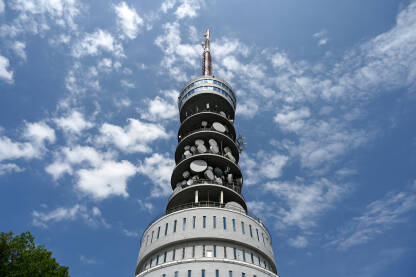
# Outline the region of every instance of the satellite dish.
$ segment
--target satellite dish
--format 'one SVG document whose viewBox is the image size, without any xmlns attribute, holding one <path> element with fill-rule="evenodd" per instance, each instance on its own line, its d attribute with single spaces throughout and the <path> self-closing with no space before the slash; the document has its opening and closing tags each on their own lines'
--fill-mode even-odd
<svg viewBox="0 0 416 277">
<path fill-rule="evenodd" d="M 217 145 L 211 145 L 210 147 L 210 151 L 215 154 L 218 154 L 219 153 L 219 149 Z"/>
<path fill-rule="evenodd" d="M 207 179 L 212 180 L 216 179 L 215 178 L 215 177 L 212 171 L 210 170 L 206 170 L 204 173 L 204 175 Z"/>
<path fill-rule="evenodd" d="M 191 162 L 190 167 L 191 171 L 195 173 L 200 173 L 206 170 L 207 169 L 207 165 L 206 161 L 202 160 L 195 160 Z"/>
<path fill-rule="evenodd" d="M 182 174 L 183 178 L 187 179 L 191 176 L 190 175 L 189 171 L 184 171 Z"/>
<path fill-rule="evenodd" d="M 224 174 L 222 170 L 220 168 L 216 167 L 215 166 L 214 171 L 215 176 L 220 177 L 222 177 Z"/>
<path fill-rule="evenodd" d="M 201 126 L 205 128 L 205 126 L 206 128 L 208 124 L 207 121 L 202 121 L 201 124 Z"/>
<path fill-rule="evenodd" d="M 207 152 L 207 148 L 202 144 L 201 144 L 199 145 L 198 145 L 197 149 L 200 154 Z"/>
<path fill-rule="evenodd" d="M 203 145 L 204 145 L 204 141 L 200 139 L 196 139 L 198 140 L 195 140 L 195 144 L 196 146 Z"/>
<path fill-rule="evenodd" d="M 223 133 L 227 130 L 226 129 L 223 124 L 222 124 L 218 122 L 214 122 L 212 125 L 212 126 L 214 129 L 215 130 L 219 132 Z"/>
<path fill-rule="evenodd" d="M 218 145 L 216 141 L 217 140 L 212 139 L 208 139 L 210 140 L 208 141 L 210 146 L 214 146 L 213 145 L 217 146 Z"/>
</svg>

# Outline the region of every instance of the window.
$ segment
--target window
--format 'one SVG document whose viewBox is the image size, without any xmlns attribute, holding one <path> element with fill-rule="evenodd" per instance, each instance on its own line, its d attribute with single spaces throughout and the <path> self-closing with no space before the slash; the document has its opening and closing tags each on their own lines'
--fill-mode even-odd
<svg viewBox="0 0 416 277">
<path fill-rule="evenodd" d="M 177 220 L 174 220 L 174 228 L 173 232 L 176 232 L 177 222 Z"/>
<path fill-rule="evenodd" d="M 203 216 L 203 228 L 206 228 L 206 216 Z"/>
<path fill-rule="evenodd" d="M 232 219 L 233 230 L 235 233 L 236 229 L 235 219 Z"/>
<path fill-rule="evenodd" d="M 205 245 L 201 246 L 203 247 L 202 250 L 202 256 L 205 257 Z"/>
<path fill-rule="evenodd" d="M 185 231 L 186 225 L 186 218 L 183 218 L 183 231 Z"/>
<path fill-rule="evenodd" d="M 224 258 L 227 258 L 227 253 L 226 246 L 224 246 Z"/>
<path fill-rule="evenodd" d="M 243 271 L 242 273 L 242 277 L 245 277 L 245 273 Z M 176 277 L 176 276 L 175 275 L 175 277 Z"/>
<path fill-rule="evenodd" d="M 196 221 L 196 216 L 193 216 L 193 229 L 195 229 Z"/>
<path fill-rule="evenodd" d="M 245 262 L 246 261 L 245 250 L 243 250 L 243 261 Z"/>
<path fill-rule="evenodd" d="M 223 227 L 225 231 L 226 229 L 226 217 L 223 217 Z"/>
<path fill-rule="evenodd" d="M 175 271 L 174 273 L 174 277 L 178 277 L 178 271 Z"/>
<path fill-rule="evenodd" d="M 264 268 L 267 268 L 266 263 L 266 261 L 262 261 L 264 262 Z"/>
<path fill-rule="evenodd" d="M 167 257 L 167 251 L 164 252 L 164 257 L 163 262 L 166 263 Z"/>
<path fill-rule="evenodd" d="M 237 252 L 236 248 L 233 248 L 234 259 L 237 259 Z"/>
<path fill-rule="evenodd" d="M 261 233 L 263 242 L 263 244 L 265 244 L 264 233 Z"/>
<path fill-rule="evenodd" d="M 256 227 L 256 231 L 258 242 L 259 240 L 259 233 L 257 228 Z"/>
<path fill-rule="evenodd" d="M 176 249 L 173 249 L 172 258 L 172 260 L 175 260 Z"/>
<path fill-rule="evenodd" d="M 232 271 L 229 271 L 229 277 L 232 277 L 233 276 Z"/>
<path fill-rule="evenodd" d="M 216 216 L 213 216 L 213 227 L 215 230 L 216 226 Z"/>
<path fill-rule="evenodd" d="M 151 243 L 152 243 L 154 235 L 154 231 L 152 231 L 151 238 Z"/>
<path fill-rule="evenodd" d="M 258 262 L 259 266 L 261 266 L 260 257 L 259 255 L 258 257 Z"/>
<path fill-rule="evenodd" d="M 251 261 L 254 265 L 254 256 L 252 252 L 251 253 Z"/>
<path fill-rule="evenodd" d="M 195 245 L 193 245 L 192 248 L 192 256 L 194 259 L 195 255 Z"/>
<path fill-rule="evenodd" d="M 147 235 L 146 240 L 146 245 L 147 247 L 149 236 L 150 235 Z"/>
<path fill-rule="evenodd" d="M 165 237 L 167 235 L 168 229 L 168 223 L 166 223 L 165 226 Z"/>
<path fill-rule="evenodd" d="M 188 274 L 187 277 L 191 277 L 192 275 L 192 271 L 190 270 L 188 270 Z"/>
<path fill-rule="evenodd" d="M 162 277 L 166 277 L 166 274 L 162 274 Z"/>
<path fill-rule="evenodd" d="M 205 269 L 202 269 L 201 272 L 201 277 L 205 277 Z"/>
<path fill-rule="evenodd" d="M 151 257 L 150 262 L 150 267 L 152 267 L 152 265 L 153 259 Z"/>
<path fill-rule="evenodd" d="M 242 235 L 243 234 L 245 234 L 244 222 L 241 222 Z"/>
<path fill-rule="evenodd" d="M 158 265 L 159 261 L 159 255 L 157 255 L 156 258 L 156 265 Z"/>
<path fill-rule="evenodd" d="M 182 252 L 182 259 L 186 258 L 185 257 L 185 247 L 183 247 Z"/>
<path fill-rule="evenodd" d="M 216 277 L 219 277 L 219 271 L 220 270 L 216 269 L 215 274 Z"/>
<path fill-rule="evenodd" d="M 253 237 L 252 230 L 252 226 L 250 225 L 249 224 L 250 236 Z"/>
<path fill-rule="evenodd" d="M 157 239 L 159 239 L 160 233 L 160 227 L 159 225 L 157 235 Z"/>
<path fill-rule="evenodd" d="M 216 245 L 213 245 L 213 254 L 215 258 L 216 256 Z"/>
</svg>

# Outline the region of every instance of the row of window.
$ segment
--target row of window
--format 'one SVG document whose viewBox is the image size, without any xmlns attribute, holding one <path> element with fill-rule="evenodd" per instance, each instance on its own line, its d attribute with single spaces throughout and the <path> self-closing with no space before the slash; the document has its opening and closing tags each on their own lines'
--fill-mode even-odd
<svg viewBox="0 0 416 277">
<path fill-rule="evenodd" d="M 192 83 L 182 90 L 182 93 L 186 91 L 195 86 L 200 85 L 206 83 L 215 84 L 220 86 L 226 90 L 226 91 L 230 92 L 233 96 L 235 99 L 235 95 L 233 91 L 228 86 L 223 83 L 216 80 L 208 79 L 204 79 L 206 80 L 200 80 L 193 83 Z"/>
<path fill-rule="evenodd" d="M 192 277 L 192 270 L 188 270 L 187 273 L 186 272 L 184 276 L 187 277 Z M 206 275 L 206 271 L 205 269 L 201 269 L 201 277 L 205 277 Z M 220 270 L 216 269 L 215 272 L 215 277 L 220 277 Z M 172 277 L 179 277 L 179 272 L 177 271 L 175 271 Z M 228 277 L 233 277 L 233 271 L 229 270 L 231 271 L 228 271 Z M 241 273 L 241 277 L 246 277 L 246 273 L 242 272 Z M 162 277 L 167 277 L 166 274 L 162 274 Z M 253 277 L 257 277 L 254 273 Z M 237 275 L 236 275 L 234 276 L 239 276 Z M 225 274 L 224 276 L 226 276 Z"/>
<path fill-rule="evenodd" d="M 242 234 L 244 235 L 248 233 L 252 239 L 258 238 L 256 239 L 260 242 L 260 237 L 258 228 L 255 228 L 255 232 L 251 224 L 248 224 L 248 230 L 246 230 L 247 226 L 243 221 L 238 222 L 233 218 L 231 220 L 232 230 L 235 232 L 240 229 Z M 166 237 L 168 234 L 169 226 L 169 222 L 166 222 L 162 231 L 161 228 L 163 226 L 158 226 L 156 234 L 155 235 L 155 230 L 152 230 L 150 237 L 150 244 L 155 240 L 159 239 L 161 235 L 161 230 Z M 202 227 L 203 229 L 207 228 L 208 220 L 207 216 L 202 216 Z M 178 228 L 178 221 L 176 218 L 173 222 L 172 233 L 176 233 Z M 218 222 L 217 216 L 212 216 L 212 228 L 216 229 Z M 222 216 L 222 228 L 227 231 L 227 218 Z M 182 220 L 182 231 L 185 231 L 187 227 L 187 219 L 185 216 Z M 261 237 L 264 245 L 266 245 L 266 240 L 269 244 L 270 242 L 267 236 L 266 237 L 262 231 L 261 233 Z M 192 229 L 196 228 L 197 217 L 193 215 L 191 225 L 192 223 Z M 146 247 L 149 243 L 149 234 L 147 234 L 145 242 Z M 238 224 L 240 224 L 240 228 L 237 227 Z"/>
<path fill-rule="evenodd" d="M 219 93 L 228 99 L 229 100 L 231 104 L 232 103 L 234 110 L 236 105 L 235 100 L 235 98 L 231 97 L 229 93 L 224 90 L 217 87 L 209 86 L 201 86 L 203 87 L 198 87 L 186 93 L 179 101 L 180 105 L 179 104 L 179 108 L 182 108 L 182 106 L 186 99 L 190 97 L 193 94 L 199 91 L 207 90 L 214 91 Z"/>
<path fill-rule="evenodd" d="M 170 250 L 166 250 L 155 255 L 150 258 L 144 265 L 141 270 L 142 271 L 147 269 L 170 261 L 181 260 L 188 258 L 206 257 L 207 258 L 229 258 L 246 262 L 252 263 L 270 270 L 270 266 L 265 259 L 261 259 L 260 255 L 256 255 L 252 252 L 246 249 L 238 249 L 235 247 L 229 247 L 222 245 L 204 245 L 193 245 L 190 247 L 174 248 Z M 200 253 L 195 253 L 198 251 Z"/>
</svg>

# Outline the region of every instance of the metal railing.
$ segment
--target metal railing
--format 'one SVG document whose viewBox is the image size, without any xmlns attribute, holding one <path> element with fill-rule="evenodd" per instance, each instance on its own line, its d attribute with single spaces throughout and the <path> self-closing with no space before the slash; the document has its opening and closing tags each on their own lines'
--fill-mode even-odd
<svg viewBox="0 0 416 277">
<path fill-rule="evenodd" d="M 240 185 L 235 181 L 232 181 L 230 184 L 228 181 L 224 181 L 222 184 L 220 183 L 215 182 L 215 180 L 205 179 L 197 179 L 190 185 L 188 185 L 183 188 L 190 186 L 201 184 L 211 184 L 223 186 L 231 189 L 238 193 L 244 200 L 244 198 L 241 194 L 241 192 L 242 186 Z M 179 190 L 170 197 L 172 198 L 177 192 L 181 191 Z"/>
<path fill-rule="evenodd" d="M 232 136 L 231 136 L 230 132 L 227 132 L 227 131 L 223 133 L 218 131 L 211 127 L 201 127 L 201 128 L 193 130 L 188 132 L 182 137 L 178 138 L 178 142 L 180 142 L 187 137 L 192 134 L 202 131 L 213 131 L 220 134 L 224 134 L 229 137 L 235 144 L 236 142 Z"/>
<path fill-rule="evenodd" d="M 213 109 L 208 109 L 204 108 L 204 109 L 196 111 L 197 112 L 190 113 L 186 113 L 186 115 L 182 123 L 182 124 L 190 117 L 196 114 L 204 112 L 209 112 L 217 114 L 223 117 L 229 121 L 233 120 L 229 117 L 229 116 L 221 114 L 221 111 Z"/>
</svg>

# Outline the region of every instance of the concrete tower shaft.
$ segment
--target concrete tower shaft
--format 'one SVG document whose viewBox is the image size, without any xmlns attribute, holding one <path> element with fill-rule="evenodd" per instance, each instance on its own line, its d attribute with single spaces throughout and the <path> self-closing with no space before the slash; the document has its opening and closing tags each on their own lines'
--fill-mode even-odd
<svg viewBox="0 0 416 277">
<path fill-rule="evenodd" d="M 217 277 L 221 276 L 234 277 L 248 277 L 277 276 L 271 238 L 270 234 L 260 219 L 248 213 L 246 202 L 242 194 L 243 182 L 242 172 L 238 164 L 241 150 L 241 146 L 236 136 L 234 125 L 235 112 L 237 103 L 235 94 L 230 84 L 212 75 L 212 69 L 210 49 L 210 31 L 207 30 L 203 44 L 203 75 L 186 83 L 178 96 L 178 105 L 181 125 L 178 131 L 178 143 L 175 153 L 175 165 L 171 178 L 172 194 L 168 201 L 164 215 L 150 223 L 142 236 L 141 245 L 135 276 L 182 277 Z"/>
</svg>

